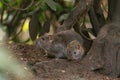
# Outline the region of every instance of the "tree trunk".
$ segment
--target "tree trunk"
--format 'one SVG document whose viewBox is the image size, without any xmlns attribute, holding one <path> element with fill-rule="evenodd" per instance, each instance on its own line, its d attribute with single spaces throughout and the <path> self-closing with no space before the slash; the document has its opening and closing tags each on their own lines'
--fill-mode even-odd
<svg viewBox="0 0 120 80">
<path fill-rule="evenodd" d="M 94 0 L 93 3 L 93 5 L 90 9 L 88 13 L 90 18 L 90 19 L 93 29 L 94 34 L 96 37 L 100 29 L 105 23 L 105 18 L 103 14 L 103 11 L 101 7 L 101 0 Z"/>
<path fill-rule="evenodd" d="M 120 75 L 120 61 L 119 63 L 120 57 L 120 25 L 119 21 L 120 17 L 120 0 L 108 0 L 109 9 L 107 10 L 109 11 L 108 14 L 108 20 L 109 22 L 101 28 L 96 39 L 93 43 L 91 48 L 86 57 L 87 60 L 90 65 L 87 66 L 89 66 L 91 70 L 95 70 L 105 74 L 108 75 L 112 76 L 113 77 L 119 77 Z"/>
<path fill-rule="evenodd" d="M 83 16 L 86 12 L 87 14 L 87 12 L 92 4 L 92 1 L 94 0 L 80 0 L 79 2 L 73 10 L 71 11 L 69 16 L 68 17 L 63 23 L 60 27 L 61 28 L 58 28 L 57 32 L 65 30 L 71 29 L 76 22 L 78 21 L 79 17 Z"/>
</svg>

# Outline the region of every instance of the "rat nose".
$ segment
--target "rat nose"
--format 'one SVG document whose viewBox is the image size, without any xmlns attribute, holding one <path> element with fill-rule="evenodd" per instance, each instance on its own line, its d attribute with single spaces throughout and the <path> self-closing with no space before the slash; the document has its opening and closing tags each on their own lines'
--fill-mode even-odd
<svg viewBox="0 0 120 80">
<path fill-rule="evenodd" d="M 36 40 L 33 45 L 37 48 L 39 49 L 40 45 L 40 41 L 38 40 Z"/>
</svg>

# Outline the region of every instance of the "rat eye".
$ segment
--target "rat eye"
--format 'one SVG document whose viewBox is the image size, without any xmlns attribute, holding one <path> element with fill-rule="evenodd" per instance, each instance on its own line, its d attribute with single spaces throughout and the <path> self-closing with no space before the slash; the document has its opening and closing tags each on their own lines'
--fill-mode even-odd
<svg viewBox="0 0 120 80">
<path fill-rule="evenodd" d="M 73 53 L 76 54 L 76 52 Z"/>
<path fill-rule="evenodd" d="M 44 41 L 45 39 L 46 38 L 42 38 L 40 39 Z"/>
</svg>

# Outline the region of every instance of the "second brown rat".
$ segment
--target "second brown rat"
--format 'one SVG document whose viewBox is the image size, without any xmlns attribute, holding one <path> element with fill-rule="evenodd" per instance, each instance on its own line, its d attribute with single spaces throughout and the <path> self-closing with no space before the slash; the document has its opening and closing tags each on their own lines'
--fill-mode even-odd
<svg viewBox="0 0 120 80">
<path fill-rule="evenodd" d="M 83 45 L 80 44 L 82 43 L 78 42 L 80 41 L 74 40 L 72 41 L 68 44 L 66 49 L 67 51 L 67 59 L 72 60 L 78 60 L 79 59 L 80 61 L 85 53 Z"/>
<path fill-rule="evenodd" d="M 46 35 L 42 36 L 35 41 L 37 42 L 35 42 L 37 47 L 42 48 L 47 52 L 48 56 L 51 56 L 57 58 L 66 58 L 67 56 L 66 57 L 67 53 L 67 49 L 66 49 L 68 44 L 72 41 L 75 40 L 79 41 L 79 42 L 82 46 L 83 44 L 84 43 L 82 38 L 79 34 L 74 31 L 70 30 L 65 30 L 67 31 L 62 31 L 57 33 L 53 35 Z"/>
</svg>

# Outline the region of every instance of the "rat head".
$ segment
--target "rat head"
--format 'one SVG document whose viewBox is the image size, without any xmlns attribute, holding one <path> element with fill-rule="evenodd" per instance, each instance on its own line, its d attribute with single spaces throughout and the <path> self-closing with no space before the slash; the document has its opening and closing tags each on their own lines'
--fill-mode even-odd
<svg viewBox="0 0 120 80">
<path fill-rule="evenodd" d="M 81 59 L 84 54 L 84 50 L 82 46 L 77 40 L 74 40 L 70 42 L 67 46 L 67 58 L 70 60 L 74 60 Z"/>
<path fill-rule="evenodd" d="M 41 48 L 47 50 L 49 50 L 50 47 L 54 37 L 54 35 L 44 35 L 42 36 L 35 41 L 35 45 L 37 48 Z"/>
<path fill-rule="evenodd" d="M 52 35 L 46 35 L 42 36 L 36 40 L 35 45 L 39 48 L 41 48 L 47 51 L 48 56 L 52 56 L 58 58 L 66 56 L 65 55 L 66 47 L 65 46 L 62 42 L 62 40 L 60 36 Z"/>
</svg>

